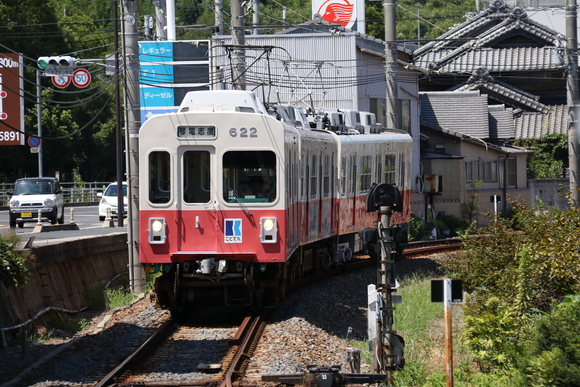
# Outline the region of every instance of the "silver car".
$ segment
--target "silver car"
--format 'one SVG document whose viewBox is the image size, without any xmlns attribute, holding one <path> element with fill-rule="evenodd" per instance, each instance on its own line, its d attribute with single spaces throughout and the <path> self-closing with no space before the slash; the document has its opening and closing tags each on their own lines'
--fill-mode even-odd
<svg viewBox="0 0 580 387">
<path fill-rule="evenodd" d="M 37 222 L 40 209 L 41 221 L 52 223 L 50 224 L 64 223 L 64 203 L 62 191 L 60 187 L 58 179 L 49 177 L 37 177 L 35 178 L 23 178 L 16 180 L 14 190 L 11 194 L 9 213 L 10 219 L 9 223 L 11 228 L 18 227 L 22 228 L 25 222 Z"/>
</svg>

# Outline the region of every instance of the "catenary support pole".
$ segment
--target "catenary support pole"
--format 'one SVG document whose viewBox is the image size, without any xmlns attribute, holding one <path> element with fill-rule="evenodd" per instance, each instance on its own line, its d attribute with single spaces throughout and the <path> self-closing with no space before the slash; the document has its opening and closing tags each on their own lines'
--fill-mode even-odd
<svg viewBox="0 0 580 387">
<path fill-rule="evenodd" d="M 386 118 L 385 127 L 390 128 L 399 128 L 398 111 L 398 92 L 397 71 L 398 65 L 397 61 L 398 57 L 398 53 L 396 39 L 396 0 L 384 0 L 383 4 L 384 10 L 385 36 L 385 64 L 386 86 Z"/>
<path fill-rule="evenodd" d="M 138 0 L 123 0 L 124 31 L 123 29 L 124 44 L 125 88 L 125 129 L 127 168 L 128 200 L 128 220 L 127 225 L 130 285 L 133 293 L 142 293 L 145 288 L 144 272 L 139 262 L 139 166 L 138 162 L 140 118 L 139 69 L 139 56 L 137 14 Z"/>
<path fill-rule="evenodd" d="M 567 43 L 566 48 L 568 64 L 567 87 L 567 94 L 568 116 L 569 121 L 568 130 L 569 160 L 569 168 L 570 196 L 571 205 L 576 209 L 580 204 L 579 180 L 580 156 L 579 142 L 580 136 L 580 125 L 578 125 L 579 103 L 578 78 L 577 74 L 578 60 L 577 21 L 577 0 L 568 0 L 566 10 L 566 35 Z"/>
<path fill-rule="evenodd" d="M 246 90 L 245 73 L 245 51 L 244 47 L 245 43 L 245 36 L 243 11 L 240 0 L 232 0 L 230 4 L 231 18 L 231 24 L 232 44 L 234 47 L 233 51 L 232 70 L 232 83 L 235 90 Z"/>
<path fill-rule="evenodd" d="M 118 21 L 119 7 L 118 0 L 115 0 L 114 5 L 114 22 L 115 34 L 114 38 L 115 60 L 115 77 L 116 81 L 115 88 L 116 124 L 116 169 L 117 191 L 118 227 L 123 227 L 124 223 L 124 216 L 122 215 L 124 207 L 124 198 L 122 186 L 124 180 L 123 171 L 123 152 L 121 126 L 121 115 L 120 92 L 120 84 L 121 80 L 119 62 L 119 19 Z"/>
</svg>

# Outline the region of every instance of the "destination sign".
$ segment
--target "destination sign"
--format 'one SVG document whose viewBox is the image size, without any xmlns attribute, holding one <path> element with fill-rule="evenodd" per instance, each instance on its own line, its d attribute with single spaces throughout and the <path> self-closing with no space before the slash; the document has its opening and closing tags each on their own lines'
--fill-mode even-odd
<svg viewBox="0 0 580 387">
<path fill-rule="evenodd" d="M 217 134 L 216 128 L 213 126 L 178 126 L 177 131 L 178 137 L 183 138 L 215 138 Z"/>
</svg>

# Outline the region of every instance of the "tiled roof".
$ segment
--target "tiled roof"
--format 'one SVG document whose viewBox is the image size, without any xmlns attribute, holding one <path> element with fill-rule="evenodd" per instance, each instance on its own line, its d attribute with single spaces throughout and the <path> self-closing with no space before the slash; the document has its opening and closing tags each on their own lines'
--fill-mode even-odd
<svg viewBox="0 0 580 387">
<path fill-rule="evenodd" d="M 423 68 L 434 70 L 439 73 L 470 73 L 479 68 L 484 67 L 491 72 L 512 71 L 547 70 L 561 70 L 566 67 L 563 57 L 562 49 L 555 47 L 516 47 L 512 48 L 474 48 L 455 56 L 452 61 L 443 59 L 449 58 L 453 50 L 449 50 L 431 51 L 420 57 L 415 57 L 414 64 Z M 445 64 L 440 66 L 437 64 L 445 62 Z"/>
<path fill-rule="evenodd" d="M 503 105 L 488 105 L 489 115 L 489 132 L 488 137 L 483 137 L 493 140 L 497 139 L 510 140 L 514 138 L 515 132 L 514 125 L 514 112 L 512 108 L 507 108 Z"/>
<path fill-rule="evenodd" d="M 471 91 L 467 92 L 431 92 L 419 93 L 420 97 L 421 109 L 420 113 L 421 121 L 430 122 L 440 127 L 445 128 L 471 136 L 481 138 L 486 138 L 488 131 L 488 119 L 487 96 L 481 95 L 479 91 Z"/>
<path fill-rule="evenodd" d="M 565 46 L 565 37 L 557 32 L 528 18 L 526 12 L 519 8 L 510 9 L 502 0 L 496 0 L 487 10 L 460 24 L 439 37 L 436 41 L 429 42 L 414 52 L 415 64 L 433 71 L 446 73 L 451 72 L 470 72 L 479 67 L 485 67 L 492 71 L 514 71 L 544 69 L 563 69 L 563 61 L 558 54 L 560 49 Z M 502 42 L 516 35 L 525 36 L 527 43 L 516 43 L 513 48 L 497 47 Z"/>
<path fill-rule="evenodd" d="M 538 139 L 544 135 L 553 133 L 562 134 L 567 134 L 568 128 L 568 105 L 555 105 L 550 107 L 550 113 L 523 112 L 515 117 L 515 139 Z"/>
<path fill-rule="evenodd" d="M 538 97 L 532 94 L 503 82 L 499 82 L 492 77 L 486 69 L 477 69 L 469 80 L 449 90 L 458 91 L 470 91 L 479 90 L 493 96 L 494 99 L 512 106 L 522 108 L 527 111 L 532 110 L 543 113 L 550 113 L 550 107 L 537 101 Z"/>
</svg>

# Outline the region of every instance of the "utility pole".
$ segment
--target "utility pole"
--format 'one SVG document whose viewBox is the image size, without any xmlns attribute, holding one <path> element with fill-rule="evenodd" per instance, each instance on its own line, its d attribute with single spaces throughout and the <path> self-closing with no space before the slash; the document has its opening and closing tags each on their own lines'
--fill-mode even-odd
<svg viewBox="0 0 580 387">
<path fill-rule="evenodd" d="M 37 96 L 37 123 L 38 131 L 37 133 L 40 140 L 41 138 L 38 148 L 38 176 L 43 178 L 43 155 L 42 132 L 42 108 L 41 101 L 42 103 L 41 88 L 41 71 L 36 69 Z"/>
<path fill-rule="evenodd" d="M 214 10 L 215 16 L 215 34 L 218 35 L 223 35 L 224 33 L 224 22 L 223 17 L 222 0 L 215 0 L 215 6 Z"/>
<path fill-rule="evenodd" d="M 254 28 L 252 30 L 252 34 L 255 35 L 259 34 L 259 29 L 257 28 L 260 24 L 259 5 L 259 0 L 252 0 L 253 17 L 252 24 Z"/>
<path fill-rule="evenodd" d="M 245 51 L 244 47 L 245 43 L 245 31 L 243 10 L 241 5 L 240 0 L 231 0 L 230 6 L 231 12 L 231 30 L 233 50 L 232 71 L 232 82 L 234 90 L 246 90 L 245 73 Z"/>
<path fill-rule="evenodd" d="M 580 205 L 579 178 L 579 170 L 580 166 L 579 153 L 580 126 L 578 124 L 578 118 L 579 110 L 578 101 L 579 97 L 577 72 L 578 62 L 577 21 L 577 12 L 576 8 L 577 4 L 577 0 L 568 0 L 566 10 L 566 32 L 567 44 L 566 48 L 568 64 L 567 87 L 567 94 L 568 114 L 569 124 L 568 129 L 569 163 L 570 199 L 572 207 L 576 208 Z"/>
<path fill-rule="evenodd" d="M 165 0 L 153 0 L 153 5 L 155 6 L 156 14 L 155 19 L 156 17 L 156 35 L 158 39 L 163 41 L 167 40 L 167 28 L 166 30 L 167 22 L 167 16 L 166 5 Z"/>
<path fill-rule="evenodd" d="M 121 75 L 120 77 L 119 56 L 119 20 L 118 22 L 119 7 L 118 0 L 115 0 L 114 5 L 114 27 L 115 31 L 114 40 L 114 46 L 115 52 L 114 56 L 115 64 L 115 89 L 116 123 L 116 163 L 117 185 L 117 217 L 118 227 L 123 227 L 124 217 L 122 214 L 124 210 L 124 204 L 123 183 L 124 179 L 123 172 L 123 153 L 122 144 L 121 121 L 120 87 Z"/>
<path fill-rule="evenodd" d="M 125 86 L 125 127 L 127 170 L 128 200 L 128 219 L 127 226 L 130 284 L 134 293 L 141 293 L 145 290 L 144 272 L 139 262 L 139 165 L 138 161 L 139 144 L 140 112 L 139 75 L 139 56 L 137 16 L 138 0 L 124 0 L 123 5 L 124 27 L 123 32 L 124 44 Z"/>
<path fill-rule="evenodd" d="M 397 74 L 398 62 L 397 64 L 398 54 L 396 41 L 396 0 L 384 0 L 383 4 L 384 10 L 385 38 L 386 43 L 385 50 L 386 95 L 386 120 L 385 127 L 390 128 L 399 128 L 398 111 L 398 89 Z"/>
</svg>

